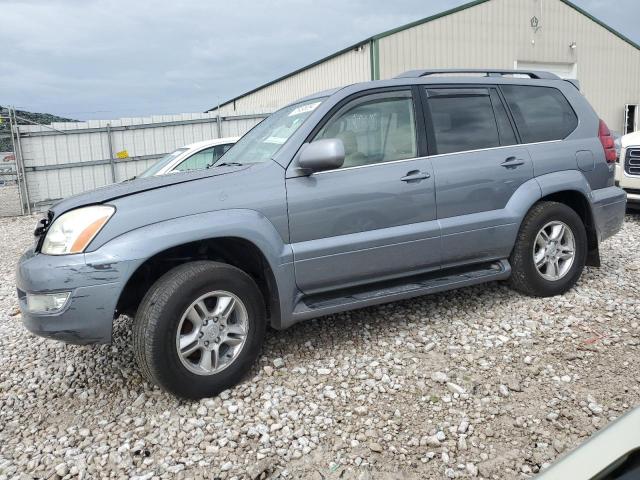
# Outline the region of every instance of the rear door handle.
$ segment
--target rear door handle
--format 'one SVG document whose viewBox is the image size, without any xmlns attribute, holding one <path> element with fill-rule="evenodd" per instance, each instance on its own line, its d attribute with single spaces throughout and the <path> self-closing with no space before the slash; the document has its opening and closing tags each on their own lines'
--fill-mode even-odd
<svg viewBox="0 0 640 480">
<path fill-rule="evenodd" d="M 430 178 L 430 174 L 426 172 L 423 172 L 419 170 L 413 170 L 409 172 L 403 177 L 400 180 L 404 182 L 408 182 L 417 181 Z"/>
<path fill-rule="evenodd" d="M 524 164 L 526 162 L 522 159 L 521 159 L 511 156 L 513 157 L 509 157 L 503 162 L 500 165 L 506 168 L 511 168 L 519 166 Z"/>
</svg>

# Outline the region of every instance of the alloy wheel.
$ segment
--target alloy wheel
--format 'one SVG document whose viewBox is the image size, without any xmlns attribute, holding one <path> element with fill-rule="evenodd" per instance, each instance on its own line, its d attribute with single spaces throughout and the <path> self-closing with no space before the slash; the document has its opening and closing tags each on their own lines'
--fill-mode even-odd
<svg viewBox="0 0 640 480">
<path fill-rule="evenodd" d="M 181 363 L 191 372 L 200 375 L 212 375 L 220 372 L 234 362 L 242 350 L 247 337 L 248 329 L 248 316 L 246 307 L 239 297 L 227 291 L 213 291 L 203 295 L 194 301 L 186 310 L 182 316 L 176 334 L 176 347 Z"/>
<path fill-rule="evenodd" d="M 552 281 L 557 281 L 564 277 L 570 270 L 575 258 L 576 244 L 574 235 L 569 226 L 561 221 L 551 221 L 542 227 L 536 236 L 533 248 L 533 258 L 536 268 L 541 276 L 547 280 Z"/>
</svg>

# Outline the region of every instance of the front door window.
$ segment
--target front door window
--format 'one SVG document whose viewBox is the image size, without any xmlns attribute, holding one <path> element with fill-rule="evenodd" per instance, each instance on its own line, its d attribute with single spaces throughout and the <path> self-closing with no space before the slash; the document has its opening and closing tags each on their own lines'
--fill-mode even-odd
<svg viewBox="0 0 640 480">
<path fill-rule="evenodd" d="M 417 157 L 417 149 L 414 106 L 410 90 L 368 95 L 352 101 L 339 110 L 322 128 L 314 140 L 330 138 L 337 138 L 342 140 L 345 150 L 344 168 L 412 158 Z"/>
</svg>

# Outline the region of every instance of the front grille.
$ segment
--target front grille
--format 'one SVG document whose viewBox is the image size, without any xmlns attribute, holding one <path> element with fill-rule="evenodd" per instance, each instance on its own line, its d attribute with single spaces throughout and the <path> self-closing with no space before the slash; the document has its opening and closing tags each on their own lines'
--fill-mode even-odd
<svg viewBox="0 0 640 480">
<path fill-rule="evenodd" d="M 625 160 L 625 172 L 630 175 L 635 175 L 640 176 L 640 147 L 628 147 Z"/>
</svg>

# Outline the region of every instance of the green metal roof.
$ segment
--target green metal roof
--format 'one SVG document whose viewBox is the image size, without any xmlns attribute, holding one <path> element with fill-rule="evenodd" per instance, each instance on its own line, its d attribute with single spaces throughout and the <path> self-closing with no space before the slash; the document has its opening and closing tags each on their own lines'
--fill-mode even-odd
<svg viewBox="0 0 640 480">
<path fill-rule="evenodd" d="M 373 36 L 372 39 L 379 39 L 393 34 L 437 19 L 478 5 L 489 1 L 491 0 L 476 0 L 432 16 L 421 19 L 381 33 Z M 636 43 L 621 33 L 606 24 L 575 4 L 568 0 L 560 0 L 560 1 L 588 18 L 631 45 L 637 49 L 640 49 L 640 45 Z"/>
<path fill-rule="evenodd" d="M 377 40 L 394 34 L 401 31 L 406 30 L 419 25 L 427 23 L 445 16 L 459 12 L 490 1 L 491 0 L 475 0 L 470 2 L 428 17 L 421 19 L 415 21 L 375 35 L 371 39 Z"/>
<path fill-rule="evenodd" d="M 220 104 L 220 107 L 226 105 L 269 86 L 313 67 L 317 65 L 363 45 L 370 44 L 370 50 L 372 80 L 379 77 L 379 68 L 378 64 L 379 60 L 377 49 L 377 40 L 411 28 L 473 7 L 490 1 L 492 0 L 475 0 L 459 6 L 428 17 L 423 18 L 369 37 L 368 38 L 318 60 L 312 63 L 286 74 L 246 92 Z M 640 50 L 640 45 L 598 19 L 583 9 L 568 0 L 558 0 L 585 16 L 635 48 Z M 219 108 L 216 106 L 206 111 L 211 111 Z"/>
</svg>

